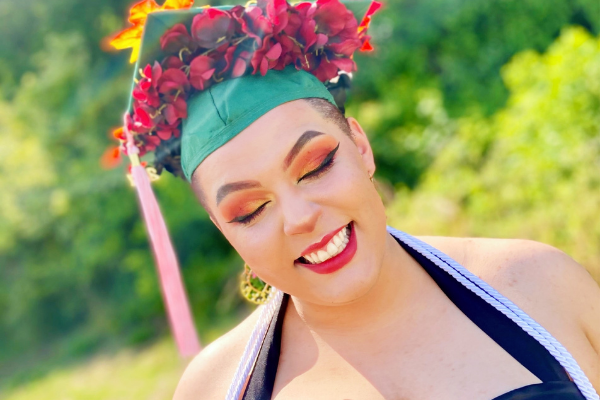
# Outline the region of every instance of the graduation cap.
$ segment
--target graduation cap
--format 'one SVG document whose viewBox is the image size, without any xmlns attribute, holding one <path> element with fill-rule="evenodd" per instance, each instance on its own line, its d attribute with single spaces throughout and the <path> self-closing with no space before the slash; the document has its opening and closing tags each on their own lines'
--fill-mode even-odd
<svg viewBox="0 0 600 400">
<path fill-rule="evenodd" d="M 263 0 L 243 6 L 193 7 L 193 0 L 167 0 L 161 7 L 152 0 L 144 0 L 131 7 L 129 21 L 133 25 L 113 37 L 111 43 L 116 49 L 133 48 L 130 61 L 135 63 L 131 95 L 122 126 L 113 133 L 120 142 L 119 151 L 131 159 L 131 179 L 137 190 L 156 260 L 168 316 L 180 353 L 184 356 L 196 354 L 200 347 L 175 255 L 164 221 L 150 185 L 150 177 L 156 177 L 165 169 L 174 175 L 189 179 L 199 164 L 210 154 L 233 138 L 266 112 L 286 102 L 304 98 L 323 98 L 342 109 L 349 80 L 345 74 L 357 70 L 352 56 L 356 50 L 372 51 L 367 32 L 371 17 L 382 5 L 374 1 L 356 0 L 343 3 L 338 0 L 319 0 L 291 5 L 284 0 Z M 153 167 L 148 168 L 139 158 L 147 154 L 154 154 Z"/>
</svg>

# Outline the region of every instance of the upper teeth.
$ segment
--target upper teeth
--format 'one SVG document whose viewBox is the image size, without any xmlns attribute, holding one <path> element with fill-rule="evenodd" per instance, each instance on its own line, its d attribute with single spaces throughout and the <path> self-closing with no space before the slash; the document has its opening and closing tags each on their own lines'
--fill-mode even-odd
<svg viewBox="0 0 600 400">
<path fill-rule="evenodd" d="M 335 256 L 344 250 L 347 245 L 349 241 L 350 228 L 347 226 L 339 232 L 324 246 L 320 249 L 315 252 L 303 256 L 309 263 L 314 264 L 320 263 L 325 261 Z"/>
</svg>

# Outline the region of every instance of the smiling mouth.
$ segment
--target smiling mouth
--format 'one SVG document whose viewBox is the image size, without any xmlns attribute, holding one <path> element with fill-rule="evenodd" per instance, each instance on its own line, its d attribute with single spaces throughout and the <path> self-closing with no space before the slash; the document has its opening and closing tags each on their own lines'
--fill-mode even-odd
<svg viewBox="0 0 600 400">
<path fill-rule="evenodd" d="M 330 241 L 320 249 L 316 250 L 313 252 L 300 257 L 296 261 L 307 264 L 319 264 L 328 260 L 340 254 L 348 246 L 351 230 L 350 224 L 348 224 L 329 240 Z"/>
<path fill-rule="evenodd" d="M 357 241 L 353 222 L 351 222 L 330 238 L 327 242 L 319 248 L 296 259 L 295 264 L 308 269 L 319 274 L 327 274 L 332 273 L 342 268 L 350 262 L 356 253 L 357 247 Z"/>
</svg>

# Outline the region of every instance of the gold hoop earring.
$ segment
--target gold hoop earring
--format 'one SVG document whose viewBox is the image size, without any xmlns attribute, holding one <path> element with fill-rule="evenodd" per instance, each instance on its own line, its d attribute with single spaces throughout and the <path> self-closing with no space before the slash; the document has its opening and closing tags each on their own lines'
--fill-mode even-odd
<svg viewBox="0 0 600 400">
<path fill-rule="evenodd" d="M 272 286 L 266 283 L 253 273 L 250 267 L 245 262 L 244 269 L 240 277 L 240 290 L 244 298 L 252 303 L 259 305 L 262 305 L 268 302 L 273 291 Z"/>
</svg>

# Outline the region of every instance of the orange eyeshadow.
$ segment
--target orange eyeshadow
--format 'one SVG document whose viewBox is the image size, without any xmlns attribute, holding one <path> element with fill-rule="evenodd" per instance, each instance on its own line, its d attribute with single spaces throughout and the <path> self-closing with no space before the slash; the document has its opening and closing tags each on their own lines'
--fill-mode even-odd
<svg viewBox="0 0 600 400">
<path fill-rule="evenodd" d="M 290 167 L 290 173 L 298 179 L 304 175 L 316 169 L 323 161 L 328 154 L 338 145 L 338 141 L 334 138 L 328 135 L 321 135 L 312 140 L 303 148 Z"/>
<path fill-rule="evenodd" d="M 270 199 L 270 198 L 264 190 L 249 190 L 247 191 L 241 191 L 237 193 L 229 194 L 218 206 L 225 220 L 229 220 L 249 214 L 253 212 L 263 204 Z"/>
</svg>

